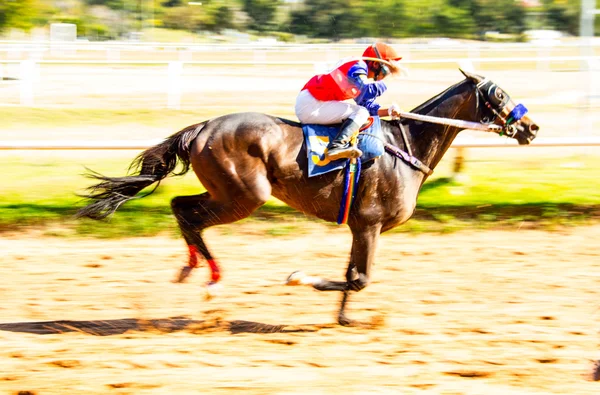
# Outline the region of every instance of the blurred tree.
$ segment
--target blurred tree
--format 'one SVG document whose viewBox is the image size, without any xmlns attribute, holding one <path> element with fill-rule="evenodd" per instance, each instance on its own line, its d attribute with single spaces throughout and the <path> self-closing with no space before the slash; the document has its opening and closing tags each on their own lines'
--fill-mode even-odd
<svg viewBox="0 0 600 395">
<path fill-rule="evenodd" d="M 217 5 L 209 9 L 209 15 L 210 17 L 204 27 L 208 30 L 216 32 L 220 32 L 225 29 L 234 28 L 235 26 L 233 14 L 233 10 L 227 5 L 218 5 Z"/>
<path fill-rule="evenodd" d="M 292 12 L 290 19 L 290 31 L 297 34 L 304 34 L 312 37 L 329 38 L 336 40 L 349 37 L 358 37 L 360 32 L 359 25 L 359 21 L 361 20 L 359 7 L 352 0 L 306 0 L 302 9 Z"/>
<path fill-rule="evenodd" d="M 33 26 L 32 20 L 36 13 L 36 5 L 34 0 L 4 0 L 0 2 L 0 31 L 4 30 L 11 27 L 27 30 Z"/>
<path fill-rule="evenodd" d="M 472 16 L 472 11 L 470 7 L 446 5 L 446 4 L 433 12 L 432 18 L 433 24 L 437 29 L 438 34 L 451 37 L 471 37 L 476 33 L 477 27 Z M 454 1 L 454 3 L 466 3 L 466 1 Z"/>
<path fill-rule="evenodd" d="M 543 10 L 545 11 L 547 23 L 549 28 L 566 32 L 573 35 L 579 35 L 579 29 L 581 10 L 581 4 L 580 0 L 572 0 L 568 1 L 560 0 L 544 0 L 543 5 Z"/>
<path fill-rule="evenodd" d="M 307 0 L 291 3 L 275 0 L 199 0 L 203 6 L 190 6 L 186 0 L 0 0 L 0 31 L 11 27 L 26 29 L 36 26 L 43 26 L 52 21 L 76 22 L 81 33 L 94 37 L 117 37 L 126 30 L 139 29 L 148 23 L 150 4 L 152 8 L 153 24 L 175 29 L 219 31 L 228 28 L 247 28 L 263 32 L 270 32 L 277 29 L 287 33 L 303 34 L 311 37 L 338 40 L 344 38 L 373 37 L 384 38 L 431 36 L 444 36 L 469 38 L 491 31 L 518 34 L 526 30 L 526 23 L 535 14 L 536 28 L 549 28 L 575 35 L 579 34 L 581 0 L 540 0 L 540 5 L 522 0 Z M 600 31 L 600 18 L 596 18 L 596 31 Z"/>
<path fill-rule="evenodd" d="M 193 12 L 190 12 L 190 6 L 181 6 L 179 7 L 173 7 L 165 11 L 163 18 L 163 25 L 165 28 L 194 31 L 203 24 L 203 16 Z"/>
<path fill-rule="evenodd" d="M 274 26 L 274 19 L 277 8 L 280 4 L 280 0 L 243 0 L 243 11 L 247 13 L 251 20 L 249 27 L 254 30 L 261 31 L 268 31 Z"/>
<path fill-rule="evenodd" d="M 405 20 L 402 22 L 406 30 L 405 35 L 416 36 L 439 36 L 462 37 L 472 37 L 477 30 L 477 26 L 473 18 L 473 9 L 476 5 L 475 0 L 415 0 L 405 4 Z"/>
<path fill-rule="evenodd" d="M 324 38 L 367 37 L 395 37 L 429 35 L 444 35 L 456 37 L 471 37 L 477 32 L 477 26 L 473 18 L 473 11 L 476 7 L 476 2 L 472 0 L 415 0 L 411 1 L 401 0 L 369 0 L 363 1 L 341 0 L 328 1 L 324 0 L 306 0 L 304 8 L 292 12 L 290 16 L 290 30 L 295 33 Z"/>
<path fill-rule="evenodd" d="M 84 0 L 84 2 L 88 5 L 100 5 L 108 7 L 114 9 L 123 9 L 124 7 L 124 3 L 128 0 Z"/>
<path fill-rule="evenodd" d="M 406 36 L 408 20 L 406 13 L 406 9 L 405 0 L 367 0 L 360 2 L 359 12 L 360 16 L 358 24 L 358 33 L 360 36 L 381 37 L 397 37 Z"/>
<path fill-rule="evenodd" d="M 162 22 L 164 27 L 174 29 L 194 31 L 205 30 L 216 32 L 229 28 L 235 28 L 233 9 L 229 6 L 225 0 L 218 1 L 210 1 L 206 5 L 204 1 L 201 7 L 186 5 L 178 7 L 167 8 L 164 13 Z"/>
<path fill-rule="evenodd" d="M 181 0 L 168 0 L 161 2 L 161 5 L 165 7 L 174 7 L 183 5 L 183 1 Z"/>
<path fill-rule="evenodd" d="M 78 33 L 89 39 L 96 40 L 101 40 L 116 39 L 124 35 L 128 32 L 136 29 L 140 25 L 135 24 L 131 18 L 127 18 L 124 10 L 110 8 L 107 6 L 96 5 L 92 6 L 88 6 L 80 12 L 74 13 L 81 19 L 73 21 L 78 24 Z"/>
<path fill-rule="evenodd" d="M 482 34 L 487 31 L 497 31 L 503 33 L 521 33 L 526 30 L 526 9 L 523 4 L 514 0 L 478 0 L 472 9 L 474 20 L 477 24 L 478 32 Z"/>
</svg>

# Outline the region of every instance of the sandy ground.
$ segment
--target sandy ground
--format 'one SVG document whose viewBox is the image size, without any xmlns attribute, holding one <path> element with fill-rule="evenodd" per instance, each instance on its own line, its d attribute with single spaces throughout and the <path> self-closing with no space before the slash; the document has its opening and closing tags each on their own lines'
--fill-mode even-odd
<svg viewBox="0 0 600 395">
<path fill-rule="evenodd" d="M 200 268 L 186 285 L 170 283 L 186 257 L 183 241 L 163 237 L 108 240 L 43 238 L 33 233 L 0 236 L 0 393 L 71 394 L 168 394 L 172 393 L 257 394 L 598 394 L 600 384 L 587 379 L 598 356 L 598 316 L 600 252 L 597 247 L 600 226 L 572 228 L 552 233 L 531 230 L 462 232 L 448 235 L 386 235 L 381 239 L 372 285 L 351 299 L 349 315 L 363 324 L 353 327 L 339 327 L 334 322 L 340 294 L 321 293 L 310 288 L 283 286 L 283 280 L 295 269 L 340 280 L 345 269 L 350 237 L 348 230 L 312 225 L 300 235 L 265 238 L 264 233 L 243 224 L 234 231 L 219 229 L 208 231 L 208 241 L 224 268 L 223 289 L 217 299 L 205 300 L 202 284 L 207 278 L 206 268 Z M 344 246 L 339 252 L 330 246 Z"/>
</svg>

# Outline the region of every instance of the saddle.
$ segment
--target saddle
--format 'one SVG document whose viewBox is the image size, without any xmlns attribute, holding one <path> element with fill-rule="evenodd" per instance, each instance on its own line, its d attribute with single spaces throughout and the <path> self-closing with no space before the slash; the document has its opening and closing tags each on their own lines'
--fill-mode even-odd
<svg viewBox="0 0 600 395">
<path fill-rule="evenodd" d="M 331 161 L 325 157 L 324 152 L 330 140 L 334 139 L 338 132 L 341 125 L 329 125 L 303 124 L 302 126 L 307 150 L 308 160 L 308 176 L 311 177 L 321 175 L 333 171 L 345 168 L 348 163 L 348 159 L 340 159 Z M 358 144 L 358 148 L 364 153 L 359 159 L 363 164 L 384 154 L 384 150 L 383 137 L 381 127 L 381 122 L 379 117 L 375 116 L 370 118 L 368 123 L 363 126 L 357 136 L 351 143 Z"/>
</svg>

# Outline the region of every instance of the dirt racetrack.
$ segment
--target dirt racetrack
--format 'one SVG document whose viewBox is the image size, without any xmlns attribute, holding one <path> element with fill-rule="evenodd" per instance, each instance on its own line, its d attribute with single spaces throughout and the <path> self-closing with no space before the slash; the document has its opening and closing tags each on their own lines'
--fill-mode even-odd
<svg viewBox="0 0 600 395">
<path fill-rule="evenodd" d="M 354 328 L 334 325 L 340 294 L 282 285 L 284 278 L 298 268 L 312 275 L 342 279 L 351 237 L 346 229 L 311 224 L 302 234 L 270 237 L 250 223 L 233 228 L 209 230 L 207 240 L 224 268 L 223 289 L 218 298 L 206 302 L 202 285 L 207 278 L 206 267 L 198 269 L 187 284 L 170 283 L 185 258 L 184 241 L 165 237 L 112 240 L 47 238 L 33 233 L 0 236 L 0 393 L 50 394 L 372 394 L 600 394 L 600 384 L 587 378 L 600 354 L 598 347 L 600 280 L 599 225 L 564 229 L 554 232 L 521 229 L 517 231 L 472 231 L 441 235 L 386 234 L 380 242 L 372 285 L 350 299 L 349 316 L 363 322 Z"/>
</svg>

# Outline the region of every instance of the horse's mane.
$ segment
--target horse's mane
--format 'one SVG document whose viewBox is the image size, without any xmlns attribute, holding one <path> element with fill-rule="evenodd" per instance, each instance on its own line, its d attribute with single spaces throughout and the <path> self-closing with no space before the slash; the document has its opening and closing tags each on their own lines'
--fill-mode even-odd
<svg viewBox="0 0 600 395">
<path fill-rule="evenodd" d="M 469 85 L 465 82 L 470 82 L 470 79 L 465 79 L 448 88 L 439 94 L 431 98 L 425 102 L 411 110 L 411 112 L 421 114 L 426 114 L 430 112 L 441 103 L 453 95 L 456 94 L 458 89 L 464 89 Z"/>
</svg>

